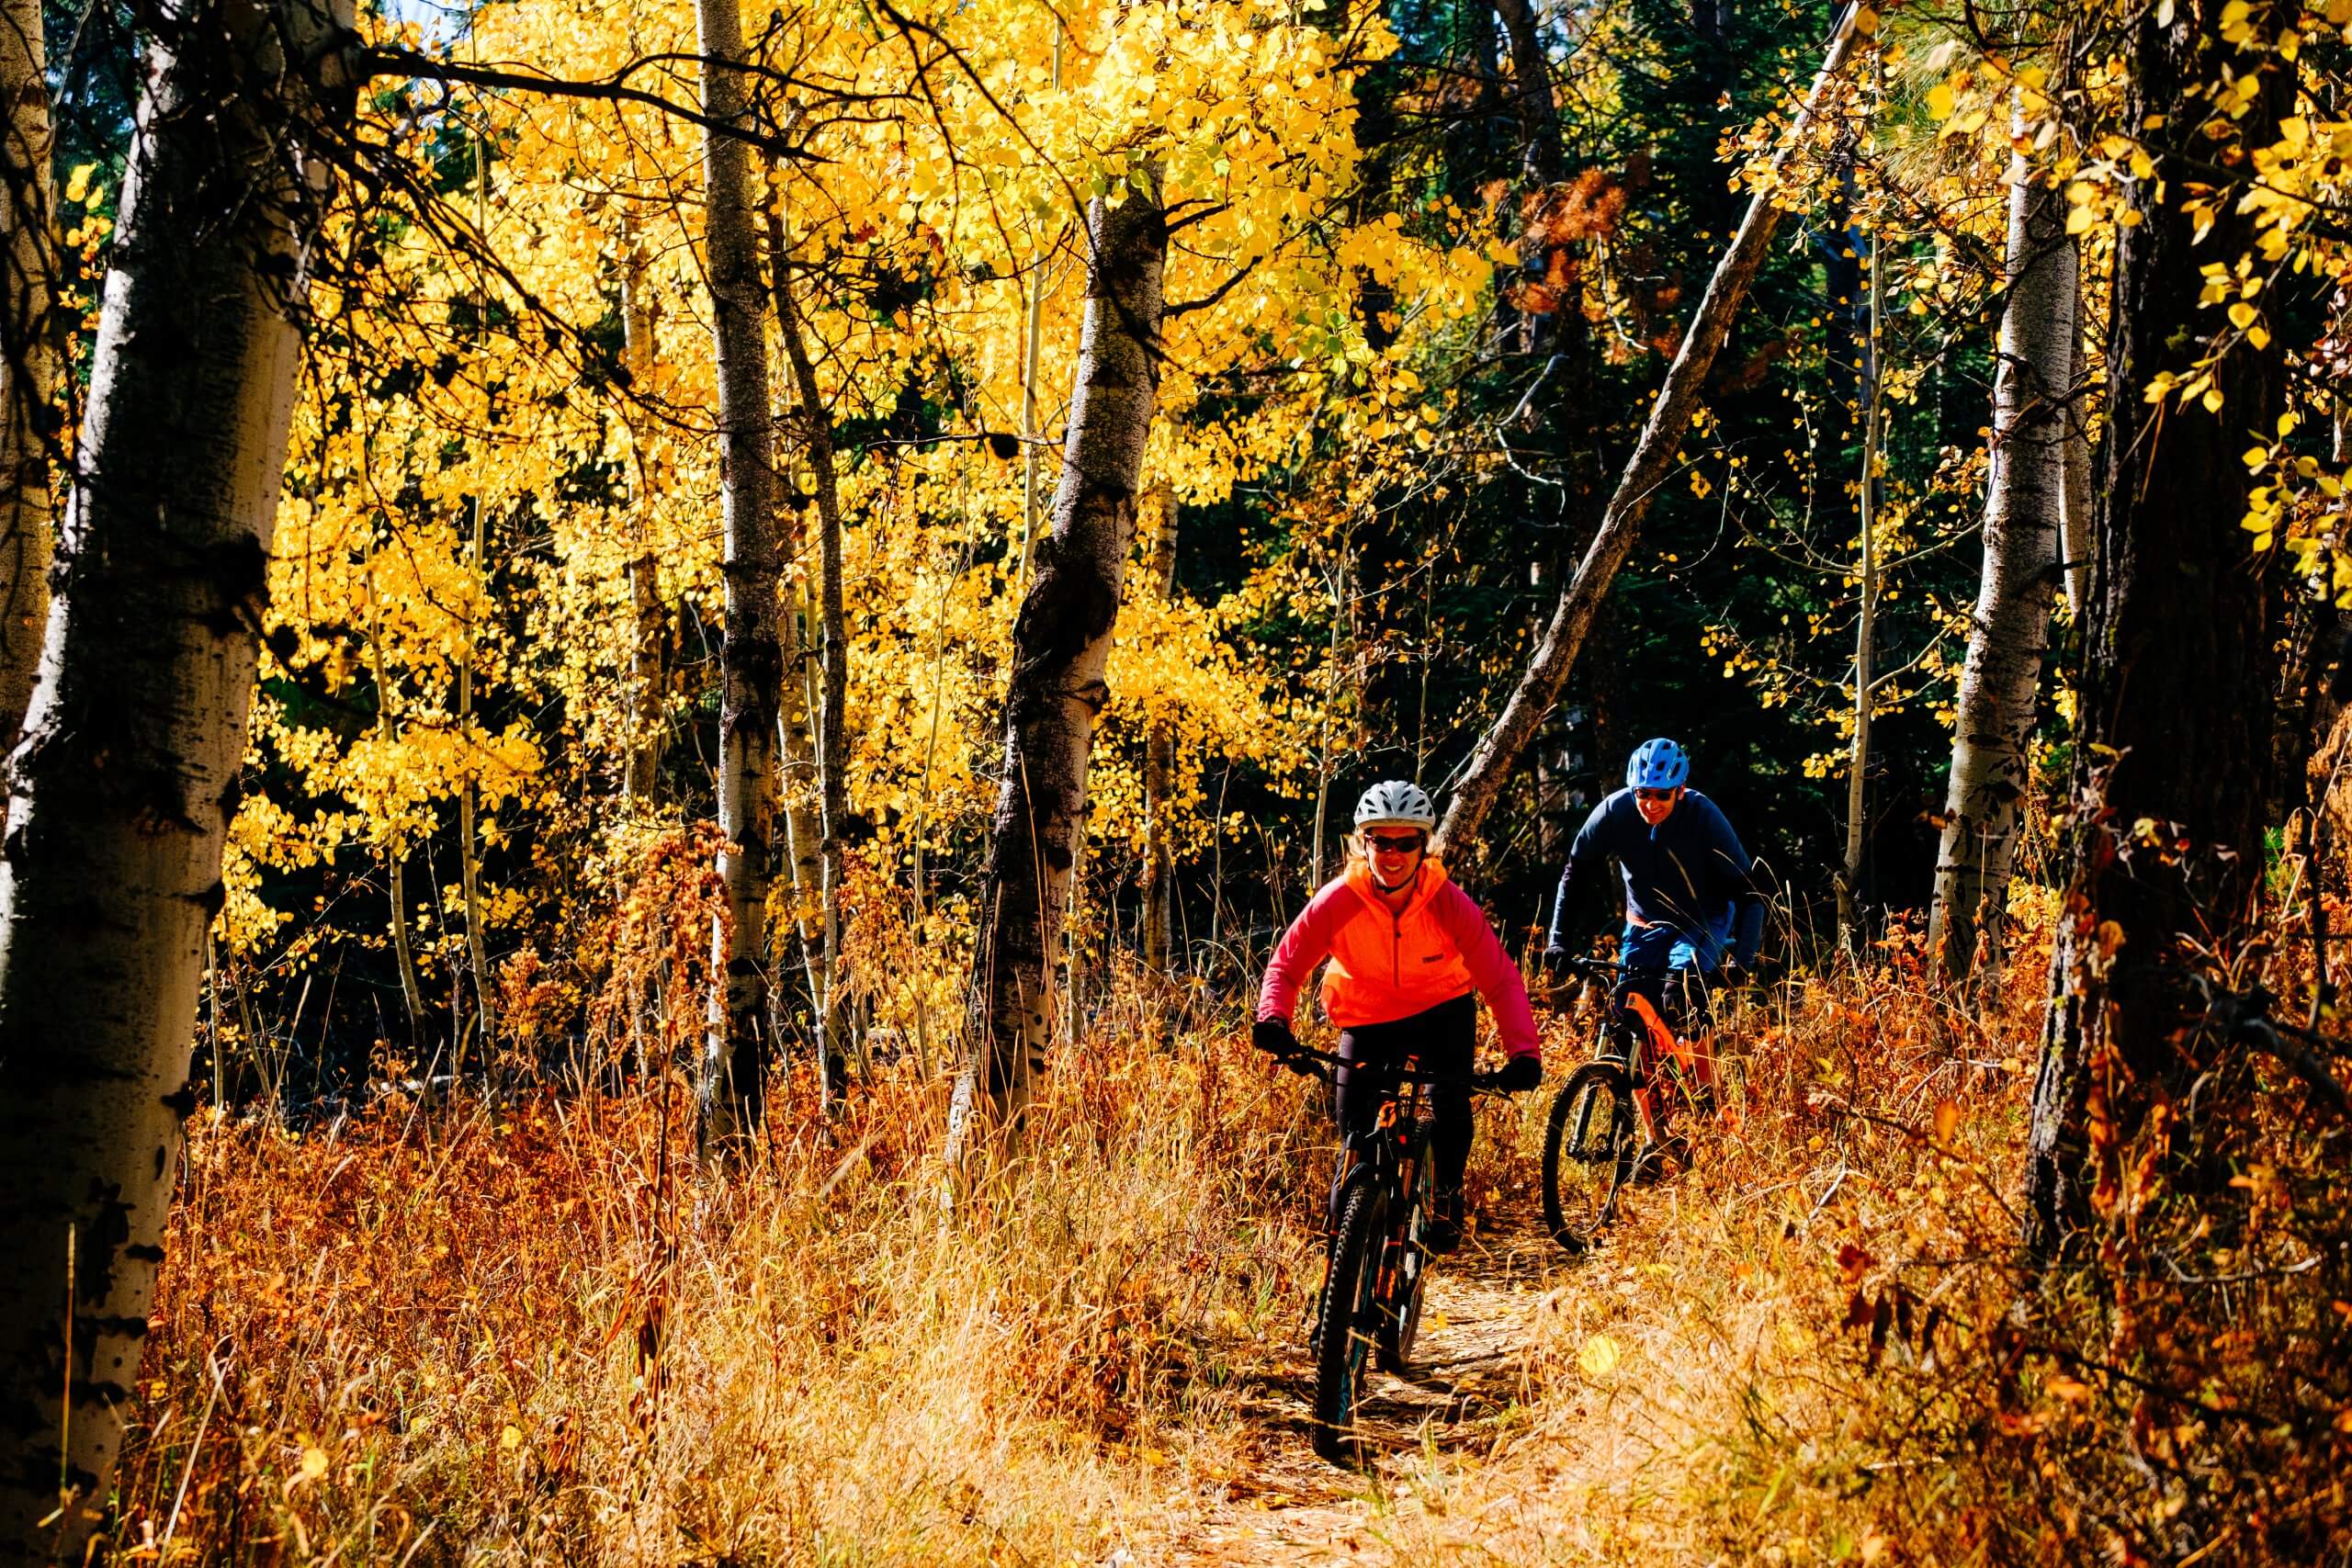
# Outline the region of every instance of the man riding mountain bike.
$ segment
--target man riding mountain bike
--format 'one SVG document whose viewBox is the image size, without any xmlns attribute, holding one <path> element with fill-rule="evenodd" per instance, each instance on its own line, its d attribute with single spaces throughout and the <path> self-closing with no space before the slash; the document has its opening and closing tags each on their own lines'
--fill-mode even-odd
<svg viewBox="0 0 2352 1568">
<path fill-rule="evenodd" d="M 1688 787 L 1690 754 L 1672 739 L 1658 737 L 1637 747 L 1627 766 L 1626 785 L 1598 804 L 1575 839 L 1561 874 L 1544 957 L 1547 969 L 1556 975 L 1572 964 L 1571 929 L 1579 900 L 1610 859 L 1619 863 L 1625 890 L 1621 978 L 1612 1006 L 1616 1027 L 1630 1032 L 1639 1030 L 1626 999 L 1637 992 L 1663 1013 L 1668 994 L 1676 996 L 1684 1032 L 1696 1034 L 1710 1020 L 1710 982 L 1727 962 L 1737 970 L 1752 969 L 1760 945 L 1766 903 L 1754 879 L 1754 864 L 1722 810 L 1703 794 Z"/>
<path fill-rule="evenodd" d="M 1453 882 L 1427 848 L 1437 817 L 1430 796 L 1414 784 L 1389 780 L 1366 790 L 1355 809 L 1355 852 L 1344 873 L 1321 888 L 1286 931 L 1264 974 L 1252 1042 L 1304 1074 L 1317 1069 L 1300 1057 L 1291 1022 L 1298 993 L 1317 964 L 1329 960 L 1321 988 L 1325 1013 L 1341 1032 L 1338 1055 L 1347 1062 L 1388 1066 L 1410 1053 L 1436 1077 L 1431 1092 L 1436 1214 L 1426 1242 L 1434 1253 L 1457 1246 L 1464 1218 L 1463 1181 L 1475 1133 L 1471 1103 L 1477 993 L 1494 1014 L 1509 1058 L 1494 1086 L 1509 1093 L 1532 1089 L 1542 1081 L 1540 1046 L 1530 1001 L 1520 975 L 1476 904 Z M 1337 1112 L 1343 1136 L 1364 1130 L 1380 1109 L 1377 1078 L 1339 1069 Z"/>
</svg>

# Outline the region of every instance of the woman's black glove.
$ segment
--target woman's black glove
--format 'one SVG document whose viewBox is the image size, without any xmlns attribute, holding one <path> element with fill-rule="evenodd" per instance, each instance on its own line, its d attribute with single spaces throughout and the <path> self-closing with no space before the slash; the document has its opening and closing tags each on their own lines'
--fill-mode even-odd
<svg viewBox="0 0 2352 1568">
<path fill-rule="evenodd" d="M 1259 1019 L 1252 1027 L 1252 1043 L 1255 1047 L 1278 1058 L 1285 1058 L 1296 1053 L 1298 1044 L 1291 1027 L 1280 1019 Z"/>
<path fill-rule="evenodd" d="M 1504 1093 L 1517 1093 L 1535 1089 L 1543 1080 L 1540 1060 L 1532 1055 L 1517 1055 L 1510 1057 L 1495 1077 L 1495 1087 Z"/>
</svg>

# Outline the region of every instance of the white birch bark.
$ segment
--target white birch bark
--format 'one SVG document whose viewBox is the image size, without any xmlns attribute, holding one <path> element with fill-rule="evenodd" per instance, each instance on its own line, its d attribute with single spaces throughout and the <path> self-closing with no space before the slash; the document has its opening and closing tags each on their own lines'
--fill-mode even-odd
<svg viewBox="0 0 2352 1568">
<path fill-rule="evenodd" d="M 634 551 L 627 569 L 632 615 L 628 718 L 622 781 L 624 799 L 647 807 L 655 805 L 663 750 L 666 628 L 650 512 L 654 498 L 650 479 L 640 477 L 633 501 Z M 649 379 L 655 358 L 655 313 L 646 293 L 641 254 L 633 250 L 623 283 L 624 361 L 639 387 Z"/>
<path fill-rule="evenodd" d="M 845 1066 L 851 1044 L 842 994 L 842 898 L 843 824 L 847 814 L 845 710 L 847 682 L 847 650 L 842 592 L 842 519 L 832 424 L 822 400 L 803 323 L 789 287 L 788 257 L 780 223 L 774 228 L 775 294 L 782 344 L 797 389 L 797 425 L 812 474 L 820 522 L 821 671 L 816 755 L 821 835 L 819 847 L 821 932 L 820 990 L 817 996 L 821 1076 L 829 1094 Z"/>
<path fill-rule="evenodd" d="M 808 585 L 802 512 L 795 508 L 785 542 L 785 558 L 799 565 L 785 622 L 788 638 L 780 686 L 778 732 L 781 769 L 781 815 L 792 894 L 792 916 L 808 996 L 821 1023 L 830 980 L 824 944 L 817 921 L 823 904 L 820 806 L 822 785 L 815 727 L 821 704 L 820 651 L 810 629 L 816 619 Z M 772 208 L 767 216 L 770 291 L 780 323 L 789 307 L 789 246 L 779 212 Z M 799 383 L 796 374 L 786 376 L 787 401 L 796 400 Z M 831 1078 L 820 1051 L 820 1081 L 830 1089 Z"/>
<path fill-rule="evenodd" d="M 1163 976 L 1170 971 L 1173 943 L 1173 859 L 1170 817 L 1175 777 L 1176 715 L 1166 705 L 1148 720 L 1144 780 L 1146 820 L 1139 957 L 1146 970 Z M 1154 529 L 1148 554 L 1151 592 L 1162 607 L 1172 604 L 1175 596 L 1178 502 L 1172 486 L 1162 480 L 1150 493 L 1147 517 Z"/>
<path fill-rule="evenodd" d="M 731 915 L 728 944 L 714 966 L 722 976 L 697 1087 L 706 1154 L 755 1125 L 760 1115 L 764 1040 L 770 1027 L 765 925 L 775 814 L 778 573 L 773 519 L 772 423 L 764 309 L 746 147 L 739 139 L 706 131 L 706 268 L 713 310 L 721 448 L 725 594 L 718 794 L 719 826 L 727 843 L 718 866 Z M 698 0 L 704 115 L 719 126 L 749 126 L 741 63 L 743 53 L 739 0 Z"/>
<path fill-rule="evenodd" d="M 348 6 L 315 0 L 185 0 L 162 11 L 130 153 L 38 682 L 10 773 L 12 809 L 0 867 L 0 1561 L 75 1561 L 107 1493 L 141 1348 L 184 1120 L 206 929 L 221 902 L 220 857 L 241 766 L 300 348 L 304 256 L 327 190 L 318 133 L 347 118 L 350 95 L 331 40 L 351 26 Z"/>
<path fill-rule="evenodd" d="M 1867 323 L 1860 391 L 1863 434 L 1859 503 L 1859 606 L 1854 669 L 1854 726 L 1849 761 L 1844 861 L 1836 885 L 1839 945 L 1859 957 L 1863 942 L 1860 895 L 1867 848 L 1867 808 L 1875 694 L 1874 664 L 1876 616 L 1880 587 L 1876 534 L 1879 520 L 1877 476 L 1883 434 L 1882 378 L 1883 280 L 1880 236 L 1872 235 L 1868 272 Z"/>
<path fill-rule="evenodd" d="M 0 0 L 0 107 L 6 107 L 0 148 L 0 748 L 13 747 L 19 736 L 33 687 L 46 616 L 53 523 L 50 458 L 57 442 L 50 425 L 58 360 L 50 324 L 57 254 L 51 182 L 52 136 L 40 0 Z"/>
<path fill-rule="evenodd" d="M 2064 231 L 2064 204 L 2018 154 L 2012 159 L 2007 265 L 2008 292 L 1999 332 L 1980 591 L 1959 690 L 1952 755 L 1929 939 L 1946 974 L 1960 979 L 1974 970 L 1980 946 L 1985 957 L 1983 985 L 1998 976 L 2007 891 L 2021 807 L 2030 784 L 2030 750 L 2067 508 L 2069 445 L 2076 438 L 2068 395 L 2075 380 L 2078 265 L 2076 245 Z"/>
<path fill-rule="evenodd" d="M 1095 722 L 1110 698 L 1104 673 L 1135 528 L 1142 457 L 1156 405 L 1168 228 L 1154 172 L 1136 177 L 1119 206 L 1098 198 L 1090 206 L 1088 288 L 1061 475 L 1032 579 L 1014 627 L 1013 665 L 1008 684 L 1002 779 L 979 891 L 981 917 L 973 995 L 973 1055 L 951 1111 L 949 1160 L 960 1165 L 976 1117 L 1008 1122 L 1025 1106 L 1044 1068 L 1055 1010 L 1052 984 L 1071 873 L 1083 827 L 1087 773 Z"/>
</svg>

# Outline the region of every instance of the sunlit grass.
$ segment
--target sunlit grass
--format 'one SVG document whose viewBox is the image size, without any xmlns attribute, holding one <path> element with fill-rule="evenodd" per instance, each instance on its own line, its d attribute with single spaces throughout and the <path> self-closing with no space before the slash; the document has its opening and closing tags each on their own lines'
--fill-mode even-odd
<svg viewBox="0 0 2352 1568">
<path fill-rule="evenodd" d="M 1316 1466 L 1299 1432 L 1268 1417 L 1297 1379 L 1328 1152 L 1317 1093 L 1250 1053 L 1238 1013 L 1192 1024 L 1122 990 L 1091 1041 L 1052 1077 L 1018 1165 L 944 1210 L 944 1083 L 888 1066 L 828 1121 L 798 1083 L 781 1086 L 758 1157 L 718 1181 L 692 1169 L 689 1097 L 679 1082 L 430 1111 L 398 1101 L 300 1136 L 255 1121 L 196 1128 L 117 1511 L 126 1560 L 889 1563 L 1251 1562 L 1255 1529 L 1317 1560 L 1539 1563 L 2070 1561 L 2105 1529 L 2094 1507 L 2030 1503 L 2062 1453 L 2070 1479 L 2104 1476 L 2122 1418 L 2004 1349 L 2020 1299 L 2010 1246 L 2040 976 L 2021 959 L 1996 1019 L 1971 1022 L 1919 986 L 1901 945 L 1870 974 L 1792 982 L 1742 1005 L 1729 1118 L 1702 1134 L 1694 1168 L 1642 1190 L 1603 1247 L 1575 1259 L 1530 1236 L 1544 1096 L 1486 1109 L 1472 1175 L 1481 1239 L 1514 1258 L 1496 1395 L 1405 1435 L 1371 1478 Z M 1586 1017 L 1552 1023 L 1553 1082 L 1581 1053 Z M 1481 1267 L 1475 1248 L 1440 1271 L 1466 1289 Z M 2104 1319 L 2052 1317 L 2053 1344 Z"/>
</svg>

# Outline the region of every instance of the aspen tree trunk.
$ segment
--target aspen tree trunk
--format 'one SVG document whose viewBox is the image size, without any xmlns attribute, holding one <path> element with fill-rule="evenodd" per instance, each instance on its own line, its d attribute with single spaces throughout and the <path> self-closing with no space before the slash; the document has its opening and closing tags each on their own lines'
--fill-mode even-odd
<svg viewBox="0 0 2352 1568">
<path fill-rule="evenodd" d="M 459 860 L 468 963 L 472 972 L 486 1091 L 494 1095 L 495 1013 L 486 953 L 483 905 L 481 897 L 478 828 L 478 784 L 470 758 L 459 792 Z M 480 603 L 468 611 L 463 660 L 458 667 L 458 727 L 461 740 L 470 749 Z M 471 529 L 467 563 L 468 579 L 479 600 L 487 600 L 484 507 L 478 491 L 471 502 Z M 479 136 L 475 142 L 475 228 L 478 234 L 488 235 L 486 142 Z M 467 1028 L 462 1016 L 453 1016 L 452 1095 L 461 1088 Z M 486 266 L 481 276 L 479 322 L 487 322 L 490 288 Z M 475 336 L 478 352 L 483 331 L 478 323 Z"/>
<path fill-rule="evenodd" d="M 1175 775 L 1175 715 L 1164 708 L 1148 721 L 1144 778 L 1146 820 L 1140 941 L 1141 964 L 1154 974 L 1165 976 L 1170 968 L 1172 943 L 1173 861 L 1170 820 Z M 1172 604 L 1175 592 L 1178 503 L 1172 486 L 1163 481 L 1150 492 L 1146 516 L 1153 529 L 1149 556 L 1152 592 L 1160 606 Z"/>
<path fill-rule="evenodd" d="M 1128 194 L 1115 207 L 1099 197 L 1090 205 L 1088 287 L 1062 471 L 1033 580 L 1015 622 L 1013 661 L 1007 690 L 1003 776 L 979 889 L 980 925 L 972 994 L 974 1053 L 951 1113 L 949 1161 L 963 1161 L 975 1118 L 1013 1122 L 1045 1067 L 1054 1007 L 1051 984 L 1069 881 L 1083 826 L 1086 778 L 1094 726 L 1110 695 L 1104 673 L 1134 532 L 1141 461 L 1156 403 L 1168 232 L 1155 169 L 1131 175 Z"/>
<path fill-rule="evenodd" d="M 770 1029 L 765 916 L 776 805 L 775 754 L 780 659 L 777 632 L 779 575 L 773 521 L 772 419 L 764 315 L 746 148 L 734 137 L 705 132 L 707 270 L 713 311 L 721 452 L 725 598 L 721 678 L 719 827 L 726 843 L 718 864 L 730 915 L 725 950 L 713 953 L 720 979 L 697 1083 L 702 1147 L 707 1156 L 757 1125 L 762 1111 L 763 1037 Z M 741 65 L 743 51 L 738 0 L 697 0 L 703 113 L 719 126 L 749 125 Z"/>
<path fill-rule="evenodd" d="M 2207 344 L 2197 337 L 2203 265 L 2252 249 L 2253 225 L 2230 190 L 2219 191 L 2209 235 L 2179 204 L 2214 158 L 2197 117 L 2177 113 L 2230 70 L 2258 77 L 2234 133 L 2249 147 L 2269 146 L 2295 97 L 2295 71 L 2267 46 L 2294 14 L 2256 14 L 2255 40 L 2242 49 L 2218 42 L 2222 0 L 2196 0 L 2173 11 L 2143 11 L 2128 39 L 2130 88 L 2120 124 L 2138 129 L 2157 166 L 2142 223 L 2118 230 L 2105 403 L 2111 424 L 2104 457 L 2074 787 L 2070 885 L 2053 951 L 2052 997 L 2027 1145 L 2025 1242 L 2044 1259 L 2075 1252 L 2103 1216 L 2152 1111 L 2179 1099 L 2228 1045 L 2205 1028 L 2196 983 L 2213 951 L 2234 957 L 2261 886 L 2277 660 L 2269 584 L 2241 525 L 2251 479 L 2239 454 L 2275 430 L 2285 388 L 2281 346 L 2235 343 L 2212 370 L 2220 411 L 2143 400 L 2153 376 L 2185 370 Z"/>
<path fill-rule="evenodd" d="M 1867 845 L 1867 786 L 1873 719 L 1875 629 L 1879 583 L 1877 551 L 1877 473 L 1882 438 L 1883 270 L 1878 235 L 1871 239 L 1863 355 L 1859 370 L 1863 435 L 1858 509 L 1860 604 L 1857 623 L 1854 690 L 1855 716 L 1849 775 L 1844 863 L 1836 883 L 1839 942 L 1849 953 L 1860 956 L 1864 940 L 1860 903 Z"/>
<path fill-rule="evenodd" d="M 628 567 L 634 635 L 630 650 L 629 728 L 625 745 L 623 793 L 625 801 L 650 806 L 655 802 L 664 741 L 665 647 L 667 628 L 659 592 L 659 572 L 648 512 L 651 499 L 650 483 L 640 467 L 635 510 L 636 549 Z M 655 316 L 645 295 L 642 255 L 633 250 L 623 284 L 624 356 L 636 385 L 643 387 L 653 366 Z"/>
<path fill-rule="evenodd" d="M 411 1053 L 421 1055 L 424 1009 L 413 951 L 405 882 L 405 846 L 394 836 L 388 836 L 384 850 L 388 883 L 389 923 L 409 1030 Z M 392 713 L 393 695 L 384 659 L 380 607 L 375 594 L 371 574 L 365 577 L 370 624 L 369 650 L 377 700 L 376 724 L 379 739 L 389 747 L 396 734 Z"/>
<path fill-rule="evenodd" d="M 1989 989 L 2001 970 L 2007 891 L 2021 807 L 2030 786 L 2030 748 L 2049 630 L 2058 550 L 2067 512 L 2067 450 L 2077 435 L 2074 424 L 2078 275 L 2077 245 L 2064 231 L 2064 201 L 2018 153 L 2011 159 L 2007 271 L 2008 293 L 1999 331 L 1980 589 L 1958 695 L 1951 765 L 1929 934 L 1929 947 L 1951 979 L 1965 979 L 1984 948 L 1980 989 Z"/>
<path fill-rule="evenodd" d="M 794 919 L 812 1007 L 820 1005 L 824 990 L 821 941 L 814 914 L 821 906 L 820 829 L 820 776 L 818 770 L 816 729 L 820 683 L 817 640 L 812 629 L 817 619 L 805 578 L 796 582 L 787 610 L 790 642 L 782 684 L 780 730 L 782 747 L 783 813 L 794 898 Z M 805 542 L 797 525 L 787 547 L 790 557 L 802 558 Z"/>
<path fill-rule="evenodd" d="M 490 1087 L 494 1065 L 495 1015 L 486 950 L 485 919 L 481 890 L 478 824 L 478 786 L 470 761 L 458 795 L 460 879 L 466 925 L 465 941 L 473 980 L 485 1085 Z M 458 671 L 458 731 L 470 747 L 478 605 L 469 617 L 464 660 Z M 484 519 L 481 497 L 474 497 L 468 574 L 486 599 Z M 452 1092 L 461 1086 L 466 1029 L 463 1019 L 454 1019 Z"/>
<path fill-rule="evenodd" d="M 334 51 L 352 23 L 347 5 L 186 2 L 159 16 L 120 209 L 39 680 L 10 775 L 13 803 L 0 870 L 0 1562 L 75 1562 L 108 1488 L 146 1325 L 183 1124 L 196 1100 L 188 1081 L 206 931 L 221 901 L 220 854 L 238 785 L 300 342 L 305 251 L 320 222 L 328 164 L 311 150 L 349 114 L 350 88 Z"/>
<path fill-rule="evenodd" d="M 1047 286 L 1046 256 L 1040 255 L 1034 259 L 1024 285 L 1023 354 L 1022 371 L 1022 456 L 1023 478 L 1023 525 L 1016 580 L 1016 595 L 1025 598 L 1040 516 L 1040 420 L 1038 389 L 1042 345 L 1043 300 Z M 1064 29 L 1058 26 L 1054 30 L 1049 79 L 1050 88 L 1058 92 L 1063 85 Z"/>
<path fill-rule="evenodd" d="M 797 579 L 785 614 L 789 640 L 780 683 L 778 734 L 782 778 L 781 813 L 791 889 L 794 929 L 810 1003 L 821 1027 L 827 987 L 824 949 L 814 915 L 822 906 L 820 795 L 815 725 L 820 705 L 818 649 L 810 630 L 813 621 L 805 569 Z M 779 213 L 772 209 L 767 216 L 770 292 L 780 321 L 787 308 L 789 251 Z M 785 543 L 785 558 L 805 563 L 805 530 L 797 507 Z M 797 378 L 786 376 L 787 392 L 797 389 Z M 831 1085 L 820 1059 L 820 1083 Z"/>
<path fill-rule="evenodd" d="M 6 106 L 0 149 L 0 748 L 13 748 L 22 731 L 38 667 L 47 609 L 52 512 L 50 457 L 54 443 L 52 402 L 58 362 L 50 321 L 57 254 L 51 183 L 52 136 L 40 0 L 0 0 L 0 106 Z"/>
<path fill-rule="evenodd" d="M 834 1085 L 848 1058 L 849 1034 L 841 993 L 842 836 L 847 809 L 845 720 L 847 655 L 842 585 L 842 522 L 831 420 L 823 403 L 803 323 L 788 285 L 786 251 L 779 223 L 772 232 L 775 299 L 782 342 L 797 389 L 797 422 L 813 478 L 820 527 L 822 690 L 819 716 L 817 759 L 821 818 L 820 871 L 823 989 L 817 998 L 824 1083 Z"/>
<path fill-rule="evenodd" d="M 2096 545 L 2092 450 L 2089 436 L 2089 390 L 2083 348 L 2086 303 L 2080 276 L 2079 250 L 2076 246 L 2075 316 L 2070 329 L 2069 353 L 2075 368 L 2066 404 L 2063 461 L 2063 558 L 2070 615 L 2079 627 L 2088 616 L 2090 573 Z"/>
<path fill-rule="evenodd" d="M 1338 701 L 1340 631 L 1347 610 L 1349 588 L 1350 544 L 1344 537 L 1333 585 L 1333 615 L 1327 649 L 1326 682 L 1317 750 L 1317 785 L 1306 895 L 1311 898 L 1323 884 L 1332 767 L 1332 710 Z"/>
<path fill-rule="evenodd" d="M 1475 750 L 1439 829 L 1440 849 L 1475 856 L 1483 821 L 1502 793 L 1510 773 L 1558 696 L 1609 586 L 1629 553 L 1652 497 L 1667 479 L 1699 401 L 1704 379 L 1765 257 L 1781 216 L 1770 184 L 1754 197 L 1729 247 L 1715 268 L 1589 547 L 1557 602 L 1527 666 L 1503 710 Z M 1857 41 L 1856 8 L 1849 6 L 1834 30 L 1822 67 L 1773 164 L 1775 176 L 1787 162 L 1787 151 L 1810 134 L 1833 80 L 1841 73 Z"/>
</svg>

